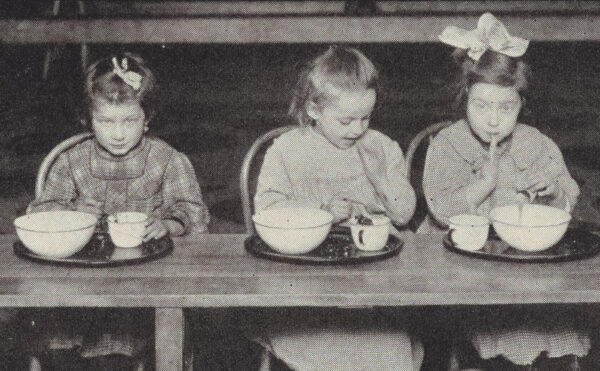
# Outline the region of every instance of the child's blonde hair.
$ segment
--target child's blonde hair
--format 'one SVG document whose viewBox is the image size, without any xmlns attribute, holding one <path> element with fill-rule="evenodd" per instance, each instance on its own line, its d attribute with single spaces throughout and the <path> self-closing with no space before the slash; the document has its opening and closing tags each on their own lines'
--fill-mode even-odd
<svg viewBox="0 0 600 371">
<path fill-rule="evenodd" d="M 111 55 L 95 62 L 88 67 L 85 72 L 84 85 L 84 107 L 82 107 L 83 121 L 86 126 L 91 122 L 91 114 L 94 104 L 97 99 L 102 99 L 114 104 L 121 104 L 131 102 L 139 102 L 145 114 L 148 121 L 155 115 L 154 92 L 156 86 L 156 82 L 154 74 L 147 66 L 143 58 L 133 53 L 126 52 L 124 53 Z M 123 64 L 127 67 L 125 72 L 133 72 L 141 77 L 139 83 L 139 87 L 135 88 L 129 83 L 124 80 L 115 70 L 115 61 L 121 68 Z"/>
<path fill-rule="evenodd" d="M 361 52 L 354 48 L 335 46 L 330 46 L 328 50 L 311 61 L 300 74 L 288 112 L 301 126 L 314 125 L 314 120 L 307 114 L 307 105 L 312 102 L 320 106 L 326 101 L 335 97 L 342 90 L 378 89 L 378 72 L 373 63 Z"/>
</svg>

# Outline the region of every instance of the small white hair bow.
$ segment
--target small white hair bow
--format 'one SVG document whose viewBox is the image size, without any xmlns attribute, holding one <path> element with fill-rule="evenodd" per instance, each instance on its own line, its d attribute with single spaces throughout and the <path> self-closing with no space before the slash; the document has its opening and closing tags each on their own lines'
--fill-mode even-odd
<svg viewBox="0 0 600 371">
<path fill-rule="evenodd" d="M 113 68 L 113 72 L 122 79 L 125 83 L 129 85 L 136 91 L 140 89 L 141 85 L 142 75 L 136 72 L 132 71 L 128 71 L 128 62 L 127 58 L 123 58 L 120 66 L 115 56 L 112 59 Z"/>
<path fill-rule="evenodd" d="M 521 57 L 526 51 L 529 44 L 529 40 L 510 35 L 504 25 L 490 13 L 485 13 L 479 19 L 477 28 L 469 31 L 455 26 L 448 26 L 444 30 L 438 37 L 442 42 L 461 49 L 467 49 L 468 56 L 477 62 L 487 49 L 513 57 Z"/>
</svg>

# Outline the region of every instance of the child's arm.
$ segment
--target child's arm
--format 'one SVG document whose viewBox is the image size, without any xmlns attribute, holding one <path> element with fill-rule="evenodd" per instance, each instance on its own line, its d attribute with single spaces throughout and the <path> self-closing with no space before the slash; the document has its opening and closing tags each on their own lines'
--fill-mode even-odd
<svg viewBox="0 0 600 371">
<path fill-rule="evenodd" d="M 37 212 L 53 210 L 73 210 L 77 209 L 74 201 L 77 197 L 77 193 L 75 184 L 68 161 L 67 154 L 62 154 L 57 159 L 51 168 L 48 174 L 42 195 L 30 203 L 27 212 Z"/>
<path fill-rule="evenodd" d="M 497 137 L 492 137 L 489 147 L 488 154 L 488 158 L 483 164 L 481 170 L 481 178 L 465 186 L 461 192 L 464 192 L 470 209 L 470 213 L 474 214 L 476 209 L 489 197 L 496 187 L 498 182 L 499 156 L 497 152 L 498 146 L 498 142 Z"/>
<path fill-rule="evenodd" d="M 254 197 L 254 210 L 258 211 L 276 206 L 282 207 L 291 206 L 310 206 L 320 208 L 320 204 L 309 205 L 305 202 L 300 202 L 294 199 L 294 195 L 292 185 L 286 168 L 283 160 L 285 148 L 282 148 L 281 143 L 277 139 L 266 152 L 260 171 L 258 178 L 256 190 Z"/>
<path fill-rule="evenodd" d="M 396 142 L 390 140 L 382 142 L 377 140 L 373 132 L 367 132 L 364 137 L 359 140 L 356 145 L 367 177 L 374 188 L 377 196 L 385 208 L 386 213 L 395 224 L 402 225 L 406 225 L 410 220 L 414 213 L 416 205 L 416 197 L 414 191 L 405 174 L 406 168 L 404 157 L 400 148 Z"/>
<path fill-rule="evenodd" d="M 466 213 L 475 213 L 477 209 L 496 187 L 497 174 L 497 161 L 488 161 L 482 170 L 483 178 L 472 180 L 472 166 L 461 157 L 452 146 L 448 139 L 439 134 L 429 146 L 426 157 L 423 179 L 423 189 L 430 212 L 436 220 L 448 225 L 448 218 L 454 215 Z M 496 157 L 496 150 L 490 145 L 490 155 Z"/>
<path fill-rule="evenodd" d="M 173 155 L 168 165 L 164 175 L 162 190 L 164 204 L 168 210 L 161 217 L 162 226 L 172 235 L 177 236 L 189 233 L 192 229 L 199 232 L 206 232 L 210 217 L 208 209 L 202 199 L 200 188 L 192 164 L 186 156 L 178 152 L 173 152 Z M 146 229 L 152 228 L 151 225 Z M 157 228 L 161 227 L 160 223 Z"/>
<path fill-rule="evenodd" d="M 544 136 L 542 142 L 543 154 L 532 164 L 531 169 L 525 178 L 520 181 L 518 186 L 519 190 L 528 190 L 537 196 L 536 201 L 559 208 L 572 210 L 577 202 L 580 191 L 579 187 L 576 182 L 571 176 L 567 168 L 559 148 L 550 138 Z"/>
</svg>

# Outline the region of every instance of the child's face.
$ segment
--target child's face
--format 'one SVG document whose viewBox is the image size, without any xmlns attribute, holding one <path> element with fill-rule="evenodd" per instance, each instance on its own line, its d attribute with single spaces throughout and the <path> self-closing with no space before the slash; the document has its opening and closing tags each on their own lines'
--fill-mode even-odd
<svg viewBox="0 0 600 371">
<path fill-rule="evenodd" d="M 470 126 L 473 131 L 483 142 L 487 143 L 491 142 L 492 136 L 497 136 L 498 142 L 510 135 L 516 126 L 517 118 L 521 109 L 521 97 L 517 90 L 513 87 L 506 87 L 493 84 L 483 83 L 476 83 L 469 88 L 467 107 L 467 118 Z"/>
<path fill-rule="evenodd" d="M 369 126 L 369 122 L 376 100 L 376 94 L 374 89 L 365 89 L 353 91 L 340 91 L 335 98 L 331 99 L 320 107 L 315 103 L 310 103 L 307 111 L 310 117 L 316 121 L 315 129 L 325 137 L 335 146 L 342 149 L 347 149 L 354 145 L 358 139 L 362 136 Z"/>
<path fill-rule="evenodd" d="M 142 138 L 147 129 L 144 111 L 141 107 L 138 102 L 130 102 L 119 104 L 115 104 L 101 99 L 94 101 L 94 106 L 92 110 L 92 126 L 96 139 L 103 148 L 114 156 L 121 156 L 125 155 L 135 148 Z"/>
</svg>

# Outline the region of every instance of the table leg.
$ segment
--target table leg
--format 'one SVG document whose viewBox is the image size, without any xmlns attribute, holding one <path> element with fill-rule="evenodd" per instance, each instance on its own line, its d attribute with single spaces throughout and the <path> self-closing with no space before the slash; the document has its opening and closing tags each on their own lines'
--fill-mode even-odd
<svg viewBox="0 0 600 371">
<path fill-rule="evenodd" d="M 155 345 L 156 371 L 171 370 L 183 370 L 183 357 L 184 335 L 184 316 L 182 308 L 156 308 L 155 313 Z"/>
</svg>

